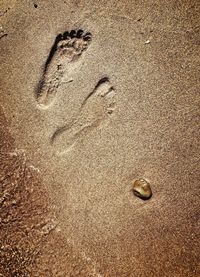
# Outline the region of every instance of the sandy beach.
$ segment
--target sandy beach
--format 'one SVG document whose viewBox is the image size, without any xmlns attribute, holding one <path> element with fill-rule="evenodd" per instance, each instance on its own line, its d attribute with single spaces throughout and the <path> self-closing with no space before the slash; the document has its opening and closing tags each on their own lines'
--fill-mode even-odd
<svg viewBox="0 0 200 277">
<path fill-rule="evenodd" d="M 200 1 L 140 1 L 122 0 L 118 1 L 52 0 L 1 0 L 0 5 L 0 49 L 1 53 L 0 110 L 0 276 L 43 276 L 152 277 L 200 277 L 199 238 L 200 131 L 200 69 Z M 147 200 L 142 199 L 133 193 L 133 183 L 140 178 L 152 189 Z"/>
</svg>

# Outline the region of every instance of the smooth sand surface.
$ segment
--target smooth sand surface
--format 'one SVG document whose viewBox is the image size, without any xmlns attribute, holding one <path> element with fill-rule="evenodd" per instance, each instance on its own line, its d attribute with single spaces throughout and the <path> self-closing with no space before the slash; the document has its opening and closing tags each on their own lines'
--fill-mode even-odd
<svg viewBox="0 0 200 277">
<path fill-rule="evenodd" d="M 0 4 L 1 14 L 1 92 L 0 96 L 1 118 L 1 143 L 2 205 L 3 215 L 2 242 L 0 276 L 29 276 L 97 276 L 120 277 L 124 276 L 181 277 L 200 276 L 198 232 L 199 222 L 199 185 L 200 181 L 199 158 L 200 50 L 199 15 L 200 7 L 199 1 L 70 1 L 43 1 L 4 1 Z M 132 184 L 138 178 L 145 178 L 151 185 L 153 197 L 145 202 L 132 193 Z M 48 58 L 57 35 L 80 29 L 85 32 L 77 39 L 63 37 L 52 58 Z M 16 215 L 12 221 L 13 211 L 12 198 L 18 195 L 19 203 L 15 203 Z M 91 41 L 82 38 L 87 32 L 91 33 Z"/>
</svg>

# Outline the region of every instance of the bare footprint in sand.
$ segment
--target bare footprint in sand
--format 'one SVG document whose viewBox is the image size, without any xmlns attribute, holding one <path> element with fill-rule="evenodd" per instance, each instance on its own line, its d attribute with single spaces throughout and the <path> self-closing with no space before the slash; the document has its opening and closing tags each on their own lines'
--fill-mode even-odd
<svg viewBox="0 0 200 277">
<path fill-rule="evenodd" d="M 89 44 L 91 40 L 91 33 L 84 33 L 82 29 L 77 31 L 73 30 L 70 32 L 65 32 L 63 35 L 59 34 L 56 38 L 46 62 L 44 68 L 43 72 L 42 77 L 36 90 L 36 94 L 35 94 L 38 105 L 42 108 L 47 108 L 53 103 L 56 98 L 57 92 L 62 80 L 63 75 L 67 72 L 68 76 L 70 76 L 69 71 L 71 71 L 78 66 L 77 62 L 83 52 L 87 49 Z M 72 80 L 69 78 L 68 83 Z"/>
<path fill-rule="evenodd" d="M 63 154 L 71 150 L 73 146 L 85 137 L 90 132 L 94 129 L 106 123 L 108 119 L 112 116 L 115 108 L 115 98 L 116 94 L 114 89 L 111 85 L 108 78 L 106 77 L 100 80 L 97 84 L 93 91 L 88 95 L 82 104 L 79 114 L 75 120 L 69 125 L 64 126 L 55 131 L 51 139 L 52 145 L 59 154 Z"/>
</svg>

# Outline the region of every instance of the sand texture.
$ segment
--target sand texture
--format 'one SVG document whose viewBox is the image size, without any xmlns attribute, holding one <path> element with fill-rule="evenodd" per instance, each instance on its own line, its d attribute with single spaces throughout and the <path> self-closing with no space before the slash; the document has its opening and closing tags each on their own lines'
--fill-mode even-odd
<svg viewBox="0 0 200 277">
<path fill-rule="evenodd" d="M 122 0 L 118 1 L 52 0 L 0 0 L 0 7 L 0 214 L 0 277 L 26 276 L 137 277 L 200 277 L 199 245 L 200 133 L 200 1 L 142 1 Z M 135 183 L 135 195 L 132 191 Z"/>
</svg>

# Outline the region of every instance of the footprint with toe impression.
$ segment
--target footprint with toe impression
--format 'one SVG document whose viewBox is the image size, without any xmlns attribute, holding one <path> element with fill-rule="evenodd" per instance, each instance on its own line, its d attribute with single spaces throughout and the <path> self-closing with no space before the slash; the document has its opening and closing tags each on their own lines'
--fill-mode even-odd
<svg viewBox="0 0 200 277">
<path fill-rule="evenodd" d="M 53 103 L 56 98 L 57 92 L 61 82 L 62 78 L 66 71 L 74 65 L 80 57 L 83 52 L 87 49 L 90 43 L 91 39 L 91 33 L 87 32 L 86 34 L 82 29 L 77 31 L 73 30 L 70 32 L 65 32 L 63 35 L 59 34 L 56 38 L 46 62 L 44 68 L 42 76 L 35 93 L 37 103 L 40 108 L 48 108 Z"/>
<path fill-rule="evenodd" d="M 89 133 L 94 129 L 97 128 L 107 121 L 112 115 L 115 109 L 115 101 L 116 95 L 115 90 L 111 84 L 108 77 L 103 77 L 97 84 L 84 100 L 77 116 L 71 124 L 60 127 L 55 131 L 51 137 L 51 143 L 57 154 L 63 154 L 69 151 Z M 91 41 L 92 35 L 88 32 L 78 29 L 77 31 L 73 30 L 70 32 L 66 32 L 57 36 L 51 50 L 44 67 L 43 73 L 35 94 L 38 108 L 48 109 L 54 102 L 57 97 L 58 89 L 64 76 L 69 74 L 69 68 L 72 72 L 73 67 L 77 66 L 77 62 L 80 58 L 82 54 L 88 47 Z"/>
<path fill-rule="evenodd" d="M 116 94 L 114 89 L 111 85 L 109 79 L 106 77 L 100 80 L 97 84 L 94 89 L 86 98 L 82 104 L 79 114 L 72 124 L 64 126 L 58 129 L 53 135 L 51 139 L 52 144 L 58 153 L 65 153 L 72 149 L 73 146 L 85 136 L 94 129 L 97 128 L 106 122 L 112 115 L 115 108 L 115 98 Z"/>
</svg>

